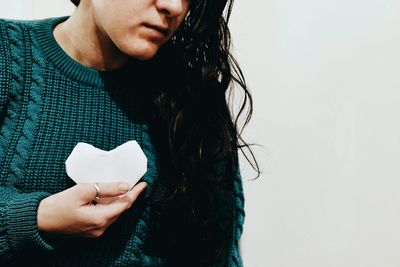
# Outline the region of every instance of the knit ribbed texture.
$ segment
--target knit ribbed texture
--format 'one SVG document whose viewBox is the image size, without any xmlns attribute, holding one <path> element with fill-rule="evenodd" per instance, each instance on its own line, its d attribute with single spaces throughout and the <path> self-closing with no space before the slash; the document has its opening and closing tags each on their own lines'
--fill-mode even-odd
<svg viewBox="0 0 400 267">
<path fill-rule="evenodd" d="M 52 34 L 54 27 L 67 18 L 55 18 L 46 20 L 28 21 L 0 20 L 0 127 L 0 266 L 22 266 L 26 261 L 31 266 L 166 266 L 166 261 L 152 252 L 146 242 L 149 238 L 155 203 L 162 203 L 167 193 L 160 182 L 157 152 L 152 144 L 144 114 L 146 105 L 141 93 L 146 89 L 146 75 L 142 75 L 144 63 L 132 60 L 126 67 L 115 71 L 103 72 L 88 68 L 73 60 L 59 47 Z M 75 185 L 65 172 L 65 161 L 78 142 L 86 142 L 104 150 L 110 150 L 130 140 L 137 140 L 148 159 L 148 170 L 142 179 L 148 183 L 148 187 L 131 208 L 127 211 L 99 238 L 51 237 L 40 234 L 37 228 L 37 208 L 42 199 Z M 232 194 L 232 213 L 234 217 L 231 226 L 232 236 L 219 266 L 242 266 L 238 244 L 244 220 L 244 204 L 242 182 L 237 171 Z"/>
</svg>

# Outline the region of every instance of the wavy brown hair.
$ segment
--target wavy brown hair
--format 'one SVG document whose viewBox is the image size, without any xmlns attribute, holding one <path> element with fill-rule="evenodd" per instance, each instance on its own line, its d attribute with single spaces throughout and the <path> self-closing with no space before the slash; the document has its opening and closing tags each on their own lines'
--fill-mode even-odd
<svg viewBox="0 0 400 267">
<path fill-rule="evenodd" d="M 150 126 L 152 139 L 160 156 L 161 172 L 160 177 L 168 188 L 167 199 L 155 206 L 158 215 L 150 242 L 152 246 L 158 248 L 157 253 L 167 258 L 170 266 L 205 266 L 216 263 L 227 250 L 228 243 L 232 234 L 232 211 L 234 204 L 232 193 L 234 176 L 238 174 L 238 150 L 240 150 L 259 176 L 260 172 L 258 164 L 250 147 L 241 136 L 243 129 L 249 122 L 253 111 L 253 102 L 242 72 L 237 62 L 230 52 L 231 42 L 228 24 L 234 0 L 191 0 L 189 13 L 184 22 L 170 41 L 162 47 L 156 57 L 152 60 L 157 76 L 157 81 L 152 83 L 151 97 L 152 101 L 152 118 Z M 232 114 L 226 97 L 235 90 L 242 90 L 244 97 L 237 114 Z M 243 126 L 239 127 L 239 121 L 244 116 Z M 80 0 L 71 0 L 76 6 Z"/>
</svg>

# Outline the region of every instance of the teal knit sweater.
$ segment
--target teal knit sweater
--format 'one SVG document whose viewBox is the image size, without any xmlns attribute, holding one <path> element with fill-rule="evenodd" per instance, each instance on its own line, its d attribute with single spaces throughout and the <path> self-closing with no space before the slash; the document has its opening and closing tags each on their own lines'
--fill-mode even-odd
<svg viewBox="0 0 400 267">
<path fill-rule="evenodd" d="M 143 112 L 145 103 L 141 100 L 139 92 L 146 89 L 134 87 L 140 84 L 146 84 L 145 76 L 129 64 L 124 69 L 108 72 L 100 72 L 86 67 L 73 60 L 59 47 L 52 34 L 54 27 L 67 18 L 55 18 L 46 20 L 28 21 L 0 20 L 0 206 L 0 264 L 7 266 L 21 266 L 22 262 L 28 262 L 30 266 L 163 266 L 167 263 L 163 258 L 147 252 L 146 243 L 152 223 L 152 205 L 163 198 L 162 189 L 157 184 L 159 169 L 157 152 L 152 144 Z M 37 207 L 42 199 L 73 186 L 74 182 L 65 173 L 65 161 L 77 142 L 86 142 L 104 150 L 109 150 L 130 140 L 137 140 L 148 158 L 148 171 L 142 179 L 148 183 L 148 188 L 131 209 L 127 211 L 98 238 L 56 238 L 43 236 L 37 229 Z M 232 213 L 234 219 L 228 227 L 232 229 L 227 248 L 218 266 L 242 266 L 238 244 L 244 220 L 244 202 L 242 184 L 239 171 L 234 178 L 233 207 Z M 132 73 L 137 73 L 137 77 L 132 77 Z"/>
</svg>

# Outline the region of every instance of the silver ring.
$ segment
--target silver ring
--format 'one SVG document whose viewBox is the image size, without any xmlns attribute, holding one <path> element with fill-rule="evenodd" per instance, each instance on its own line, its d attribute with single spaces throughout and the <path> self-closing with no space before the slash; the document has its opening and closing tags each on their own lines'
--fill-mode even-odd
<svg viewBox="0 0 400 267">
<path fill-rule="evenodd" d="M 95 183 L 94 186 L 96 190 L 96 197 L 94 198 L 99 199 L 100 199 L 100 192 L 99 183 Z"/>
</svg>

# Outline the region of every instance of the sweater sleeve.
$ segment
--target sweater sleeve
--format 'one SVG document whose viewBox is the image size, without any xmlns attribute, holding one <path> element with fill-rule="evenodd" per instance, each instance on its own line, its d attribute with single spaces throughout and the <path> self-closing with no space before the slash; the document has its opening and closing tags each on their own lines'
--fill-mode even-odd
<svg viewBox="0 0 400 267">
<path fill-rule="evenodd" d="M 44 198 L 50 195 L 50 193 L 44 192 L 21 192 L 14 187 L 8 185 L 8 177 L 0 177 L 1 184 L 0 189 L 0 264 L 8 259 L 25 250 L 35 248 L 45 250 L 51 250 L 54 248 L 43 240 L 40 235 L 37 226 L 37 211 L 40 201 Z M 13 64 L 10 58 L 10 41 L 7 37 L 6 26 L 6 21 L 0 19 L 0 113 L 0 127 L 4 124 L 12 93 L 10 92 L 13 87 L 10 83 Z M 5 151 L 4 147 L 0 147 L 0 157 L 4 156 Z M 2 131 L 3 138 L 5 138 L 7 132 Z"/>
<path fill-rule="evenodd" d="M 32 248 L 48 250 L 53 250 L 53 247 L 44 241 L 44 240 L 40 235 L 37 226 L 37 209 L 39 204 L 42 199 L 50 195 L 49 193 L 43 192 L 37 192 L 25 193 L 19 192 L 13 188 L 0 187 L 0 263 L 12 257 L 25 249 L 32 249 Z"/>
<path fill-rule="evenodd" d="M 239 241 L 243 231 L 243 226 L 245 218 L 244 201 L 244 195 L 242 179 L 239 168 L 237 168 L 234 178 L 233 199 L 234 203 L 233 208 L 233 213 L 234 217 L 233 224 L 233 241 L 231 245 L 230 262 L 229 266 L 236 267 L 242 267 L 243 264 L 240 252 Z"/>
<path fill-rule="evenodd" d="M 10 70 L 11 66 L 11 62 L 9 58 L 8 52 L 8 48 L 9 44 L 7 39 L 7 35 L 4 20 L 0 19 L 0 122 L 2 122 L 4 118 L 5 110 L 9 96 L 10 92 L 9 87 L 9 83 L 11 72 Z"/>
<path fill-rule="evenodd" d="M 239 242 L 243 231 L 243 227 L 245 219 L 245 202 L 243 186 L 242 178 L 238 162 L 236 162 L 235 167 L 233 178 L 233 188 L 229 194 L 229 203 L 230 210 L 228 211 L 231 215 L 229 216 L 231 221 L 231 229 L 229 239 L 227 243 L 225 255 L 215 266 L 222 267 L 243 267 L 243 263 L 240 248 Z"/>
<path fill-rule="evenodd" d="M 242 234 L 245 217 L 245 202 L 242 178 L 238 160 L 238 153 L 236 156 L 235 169 L 230 180 L 232 182 L 231 187 L 228 192 L 226 201 L 223 205 L 230 208 L 225 210 L 229 215 L 222 215 L 228 217 L 230 222 L 225 222 L 230 224 L 230 230 L 225 249 L 224 256 L 214 265 L 211 267 L 243 267 L 242 257 L 241 256 L 239 242 Z M 226 169 L 226 165 L 222 164 L 218 164 L 216 168 L 216 173 L 219 175 L 227 175 Z"/>
</svg>

